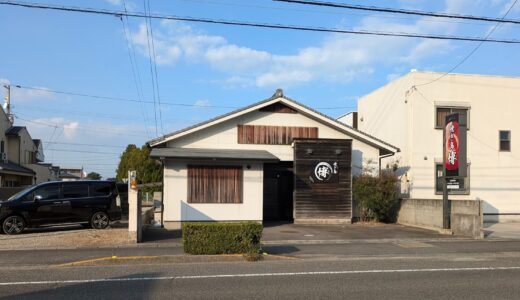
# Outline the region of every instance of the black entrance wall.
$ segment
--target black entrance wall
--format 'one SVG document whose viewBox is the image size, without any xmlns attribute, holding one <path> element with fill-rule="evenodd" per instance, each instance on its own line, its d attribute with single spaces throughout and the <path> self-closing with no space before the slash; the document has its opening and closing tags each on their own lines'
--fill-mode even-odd
<svg viewBox="0 0 520 300">
<path fill-rule="evenodd" d="M 352 183 L 351 170 L 352 140 L 334 139 L 294 139 L 294 172 L 295 176 L 294 199 L 294 216 L 295 222 L 304 222 L 343 223 L 350 222 L 352 217 L 352 196 L 351 191 Z"/>
<path fill-rule="evenodd" d="M 293 189 L 294 183 L 293 166 L 293 162 L 280 162 L 278 163 L 264 163 L 264 170 L 263 199 L 263 220 L 268 221 L 293 221 Z"/>
</svg>

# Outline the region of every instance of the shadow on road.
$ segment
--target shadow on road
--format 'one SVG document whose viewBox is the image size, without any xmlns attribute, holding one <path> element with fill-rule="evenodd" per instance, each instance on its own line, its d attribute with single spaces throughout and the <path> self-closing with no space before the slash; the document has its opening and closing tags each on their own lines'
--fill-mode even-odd
<svg viewBox="0 0 520 300">
<path fill-rule="evenodd" d="M 100 298 L 113 299 L 126 299 L 121 293 L 121 289 L 126 290 L 125 294 L 132 294 L 135 299 L 144 299 L 149 297 L 160 281 L 154 280 L 146 280 L 149 278 L 156 278 L 161 275 L 158 273 L 140 273 L 128 276 L 107 278 L 108 279 L 92 279 L 93 281 L 77 283 L 71 282 L 60 282 L 36 285 L 20 285 L 11 288 L 7 295 L 2 295 L 1 299 L 96 299 Z M 108 288 L 111 286 L 117 288 Z"/>
</svg>

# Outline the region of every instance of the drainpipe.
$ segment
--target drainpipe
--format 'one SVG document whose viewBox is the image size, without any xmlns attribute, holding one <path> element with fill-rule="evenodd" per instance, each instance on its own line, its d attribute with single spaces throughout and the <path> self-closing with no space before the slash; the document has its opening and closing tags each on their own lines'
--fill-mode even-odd
<svg viewBox="0 0 520 300">
<path fill-rule="evenodd" d="M 379 156 L 379 172 L 378 176 L 379 175 L 381 174 L 382 166 L 381 167 L 382 159 L 385 158 L 390 157 L 395 155 L 395 153 L 389 153 L 391 154 L 387 154 L 385 155 Z"/>
</svg>

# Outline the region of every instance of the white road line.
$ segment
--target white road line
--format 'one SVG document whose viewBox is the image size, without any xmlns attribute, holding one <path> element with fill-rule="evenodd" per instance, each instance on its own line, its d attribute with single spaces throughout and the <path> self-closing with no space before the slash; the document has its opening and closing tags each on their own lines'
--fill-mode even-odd
<svg viewBox="0 0 520 300">
<path fill-rule="evenodd" d="M 477 271 L 491 271 L 514 270 L 520 270 L 520 267 L 474 267 L 472 268 L 441 268 L 419 269 L 411 269 L 367 270 L 324 271 L 302 272 L 261 273 L 239 274 L 196 275 L 180 276 L 146 277 L 114 278 L 89 279 L 71 280 L 37 281 L 5 282 L 0 282 L 0 286 L 31 285 L 43 285 L 66 284 L 101 283 L 120 282 L 143 281 L 162 281 L 171 280 L 194 279 L 228 278 L 259 277 L 284 276 L 297 276 L 320 275 L 366 274 L 389 273 L 402 273 L 425 272 L 444 272 Z"/>
</svg>

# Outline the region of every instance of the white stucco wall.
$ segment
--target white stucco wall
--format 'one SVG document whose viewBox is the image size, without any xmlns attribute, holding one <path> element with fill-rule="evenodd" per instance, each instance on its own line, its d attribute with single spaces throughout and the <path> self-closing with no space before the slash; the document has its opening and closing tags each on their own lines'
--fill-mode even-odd
<svg viewBox="0 0 520 300">
<path fill-rule="evenodd" d="M 187 164 L 195 164 L 198 162 L 182 162 L 170 160 L 166 160 L 164 174 L 164 221 L 168 222 L 191 221 L 209 221 L 213 220 L 226 221 L 260 221 L 263 217 L 263 164 L 258 162 L 228 163 L 220 163 L 226 165 L 242 165 L 243 169 L 243 203 L 239 204 L 211 204 L 189 203 L 187 201 L 188 184 L 187 173 Z M 246 168 L 249 164 L 250 169 Z"/>
<path fill-rule="evenodd" d="M 470 171 L 470 195 L 452 195 L 450 199 L 467 199 L 484 200 L 484 214 L 520 214 L 520 123 L 517 118 L 520 107 L 520 78 L 455 74 L 451 74 L 431 84 L 420 86 L 421 83 L 427 83 L 441 75 L 440 73 L 413 72 L 368 95 L 361 98 L 359 104 L 360 117 L 365 119 L 359 123 L 361 129 L 401 148 L 401 165 L 406 172 L 410 181 L 410 198 L 439 198 L 443 196 L 435 194 L 435 162 L 442 162 L 442 130 L 435 128 L 435 106 L 469 106 L 468 160 L 471 164 Z M 511 130 L 511 152 L 499 152 L 499 130 Z M 410 90 L 413 85 L 417 85 L 417 90 Z"/>
<path fill-rule="evenodd" d="M 343 132 L 334 129 L 329 126 L 308 117 L 300 113 L 273 113 L 256 111 L 251 113 L 205 129 L 193 134 L 175 140 L 168 143 L 168 147 L 197 148 L 224 149 L 244 149 L 255 150 L 260 149 L 268 151 L 283 161 L 293 161 L 293 149 L 291 145 L 268 145 L 246 144 L 239 144 L 237 138 L 237 125 L 241 124 L 248 125 L 292 126 L 309 127 L 318 127 L 318 138 L 345 139 L 352 139 L 352 137 Z M 353 175 L 359 173 L 366 162 L 371 162 L 370 167 L 378 169 L 379 150 L 365 142 L 353 139 Z"/>
</svg>

